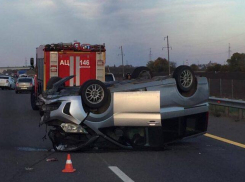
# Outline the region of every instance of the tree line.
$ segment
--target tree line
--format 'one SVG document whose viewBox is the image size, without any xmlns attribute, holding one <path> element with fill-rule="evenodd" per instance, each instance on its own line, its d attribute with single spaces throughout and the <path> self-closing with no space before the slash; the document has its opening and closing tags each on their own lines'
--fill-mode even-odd
<svg viewBox="0 0 245 182">
<path fill-rule="evenodd" d="M 231 57 L 231 58 L 226 61 L 227 63 L 228 64 L 220 65 L 222 64 L 217 64 L 210 66 L 209 65 L 206 69 L 207 72 L 217 71 L 224 72 L 245 72 L 245 54 L 243 53 L 234 53 Z M 191 67 L 194 71 L 198 71 L 199 70 L 197 65 L 193 64 L 192 63 Z"/>
<path fill-rule="evenodd" d="M 228 63 L 223 65 L 219 64 L 212 64 L 201 68 L 196 64 L 194 64 L 190 65 L 193 71 L 204 71 L 211 72 L 215 71 L 219 72 L 245 72 L 245 53 L 234 53 L 231 57 L 231 58 L 226 61 Z M 159 57 L 154 61 L 149 61 L 146 66 L 152 71 L 155 72 L 168 72 L 168 60 L 164 58 Z M 176 63 L 174 62 L 170 62 L 170 67 L 171 73 L 176 67 Z"/>
<path fill-rule="evenodd" d="M 203 65 L 205 64 L 200 65 L 194 64 L 190 65 L 193 71 L 203 71 L 212 72 L 216 71 L 227 72 L 245 72 L 245 53 L 234 53 L 231 57 L 231 58 L 226 61 L 228 63 L 223 65 L 219 64 Z M 153 72 L 168 72 L 168 60 L 164 58 L 159 57 L 155 60 L 150 61 L 145 65 Z M 111 72 L 109 71 L 121 72 L 122 70 L 122 65 L 117 66 L 113 65 L 115 66 L 108 66 L 106 67 L 106 71 Z M 124 65 L 125 73 L 128 72 L 132 71 L 135 67 L 131 65 Z M 173 72 L 176 67 L 176 63 L 174 62 L 170 62 L 170 71 Z"/>
<path fill-rule="evenodd" d="M 169 68 L 168 64 L 168 60 L 164 58 L 159 57 L 154 61 L 149 61 L 146 66 L 152 71 L 155 72 L 168 72 Z M 170 62 L 170 71 L 172 72 L 176 67 L 176 63 L 174 62 Z"/>
</svg>

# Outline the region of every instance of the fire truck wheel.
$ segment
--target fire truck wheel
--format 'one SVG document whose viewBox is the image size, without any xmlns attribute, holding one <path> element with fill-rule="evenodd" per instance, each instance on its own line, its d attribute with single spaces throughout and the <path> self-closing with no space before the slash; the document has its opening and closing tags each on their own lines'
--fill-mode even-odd
<svg viewBox="0 0 245 182">
<path fill-rule="evenodd" d="M 140 67 L 135 68 L 131 76 L 132 79 L 141 79 L 139 78 L 143 79 L 141 78 L 146 79 L 151 79 L 152 77 L 152 73 L 149 68 L 142 66 Z"/>
<path fill-rule="evenodd" d="M 30 95 L 31 95 L 31 106 L 33 110 L 39 110 L 38 106 L 36 104 L 36 99 L 34 91 L 32 91 Z"/>
<path fill-rule="evenodd" d="M 189 66 L 185 66 L 183 65 L 176 68 L 173 74 L 173 78 L 175 78 L 177 85 L 177 87 L 181 94 L 183 92 L 188 92 L 192 90 L 193 90 L 194 86 L 196 88 L 197 85 L 196 78 L 193 71 L 192 70 Z"/>
<path fill-rule="evenodd" d="M 108 101 L 110 92 L 102 82 L 98 80 L 87 80 L 80 88 L 79 93 L 81 96 L 83 102 L 88 108 L 93 109 L 99 109 L 105 105 Z"/>
<path fill-rule="evenodd" d="M 57 77 L 51 77 L 48 82 L 47 85 L 46 89 L 47 87 L 47 91 L 48 89 L 52 89 L 53 88 L 53 84 L 54 84 L 63 78 Z"/>
</svg>

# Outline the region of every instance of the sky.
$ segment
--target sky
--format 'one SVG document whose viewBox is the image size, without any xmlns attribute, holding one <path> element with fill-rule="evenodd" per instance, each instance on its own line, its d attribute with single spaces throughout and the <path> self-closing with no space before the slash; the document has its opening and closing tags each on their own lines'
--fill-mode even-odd
<svg viewBox="0 0 245 182">
<path fill-rule="evenodd" d="M 170 60 L 180 65 L 184 63 L 188 60 L 188 64 L 205 64 L 210 61 L 224 64 L 228 58 L 228 48 L 230 42 L 231 50 L 231 55 L 236 52 L 245 53 L 245 0 L 156 0 L 152 1 L 146 0 L 0 0 L 0 67 L 9 66 L 24 66 L 26 58 L 29 64 L 30 57 L 35 57 L 36 47 L 43 44 L 78 41 L 82 43 L 97 44 L 101 44 L 105 43 L 107 51 L 106 65 L 121 65 L 120 49 L 118 48 L 123 45 L 124 57 L 124 64 L 128 63 L 134 66 L 146 65 L 150 58 L 149 54 L 151 47 L 152 54 L 151 59 L 154 60 L 159 57 L 167 58 L 167 49 L 161 49 L 167 46 L 166 36 L 168 36 L 171 48 L 170 53 Z"/>
</svg>

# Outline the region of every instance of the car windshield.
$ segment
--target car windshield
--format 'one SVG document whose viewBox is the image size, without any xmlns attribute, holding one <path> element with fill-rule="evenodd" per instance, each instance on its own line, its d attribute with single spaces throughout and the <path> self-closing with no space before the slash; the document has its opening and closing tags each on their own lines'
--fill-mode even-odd
<svg viewBox="0 0 245 182">
<path fill-rule="evenodd" d="M 32 79 L 19 79 L 18 81 L 19 83 L 24 82 L 31 83 L 32 81 Z"/>
</svg>

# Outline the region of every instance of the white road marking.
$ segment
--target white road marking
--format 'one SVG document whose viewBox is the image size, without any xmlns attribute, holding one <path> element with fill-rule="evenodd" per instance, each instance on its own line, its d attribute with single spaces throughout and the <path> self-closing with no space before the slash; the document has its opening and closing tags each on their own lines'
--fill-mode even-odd
<svg viewBox="0 0 245 182">
<path fill-rule="evenodd" d="M 122 181 L 127 182 L 135 182 L 130 178 L 122 171 L 117 167 L 115 166 L 109 166 L 109 167 Z"/>
<path fill-rule="evenodd" d="M 17 150 L 21 151 L 36 152 L 47 152 L 51 151 L 51 152 L 55 150 L 51 149 L 43 149 L 28 147 L 17 147 Z"/>
</svg>

